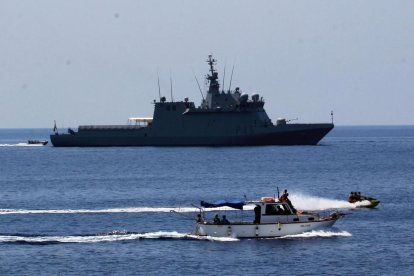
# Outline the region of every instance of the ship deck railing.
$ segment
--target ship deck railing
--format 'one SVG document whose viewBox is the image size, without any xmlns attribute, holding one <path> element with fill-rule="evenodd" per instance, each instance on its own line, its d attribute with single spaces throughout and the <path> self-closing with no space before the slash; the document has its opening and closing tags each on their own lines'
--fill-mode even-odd
<svg viewBox="0 0 414 276">
<path fill-rule="evenodd" d="M 148 126 L 147 125 L 143 126 L 144 125 L 82 125 L 84 126 L 79 126 L 78 130 L 130 130 L 143 128 Z"/>
</svg>

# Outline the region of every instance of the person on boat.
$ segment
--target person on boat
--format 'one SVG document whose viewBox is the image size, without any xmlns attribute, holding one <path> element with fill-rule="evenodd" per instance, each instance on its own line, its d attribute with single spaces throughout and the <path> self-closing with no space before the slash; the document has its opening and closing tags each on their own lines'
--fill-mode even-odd
<svg viewBox="0 0 414 276">
<path fill-rule="evenodd" d="M 355 197 L 354 192 L 351 192 L 348 197 L 348 202 L 353 203 L 355 202 Z"/>
<path fill-rule="evenodd" d="M 220 224 L 221 222 L 218 214 L 215 214 L 215 216 L 213 220 L 214 223 L 216 224 Z"/>
<path fill-rule="evenodd" d="M 284 214 L 284 210 L 278 205 L 276 208 L 276 214 L 279 215 L 283 215 Z"/>
<path fill-rule="evenodd" d="M 254 207 L 255 218 L 253 223 L 258 224 L 260 223 L 261 209 L 262 208 L 258 205 L 256 205 L 255 209 Z"/>
<path fill-rule="evenodd" d="M 226 217 L 226 215 L 223 215 L 221 220 L 221 224 L 230 224 L 230 222 Z"/>
<path fill-rule="evenodd" d="M 287 202 L 288 198 L 288 194 L 289 195 L 287 191 L 287 189 L 285 189 L 283 194 L 282 195 L 279 199 L 281 202 Z"/>
<path fill-rule="evenodd" d="M 201 215 L 202 214 L 197 214 L 197 219 L 195 220 L 199 223 L 203 223 L 204 221 Z"/>
<path fill-rule="evenodd" d="M 283 194 L 282 195 L 279 199 L 281 202 L 286 202 L 289 206 L 291 208 L 292 212 L 296 214 L 297 210 L 293 207 L 293 205 L 288 197 L 289 196 L 289 192 L 288 194 L 287 189 L 285 189 Z"/>
</svg>

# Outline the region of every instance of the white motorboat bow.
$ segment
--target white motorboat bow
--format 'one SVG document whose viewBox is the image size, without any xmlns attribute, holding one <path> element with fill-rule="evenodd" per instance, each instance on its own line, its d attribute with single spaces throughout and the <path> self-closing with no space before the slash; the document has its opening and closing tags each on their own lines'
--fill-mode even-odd
<svg viewBox="0 0 414 276">
<path fill-rule="evenodd" d="M 243 210 L 243 205 L 254 205 L 254 219 L 251 215 L 249 221 L 242 220 L 232 222 L 226 221 L 219 221 L 218 213 L 213 221 L 205 220 L 205 211 L 202 207 L 199 215 L 198 215 L 195 234 L 201 236 L 223 237 L 246 238 L 268 238 L 299 234 L 310 231 L 330 227 L 340 218 L 345 214 L 337 213 L 333 213 L 327 216 L 321 216 L 316 213 L 310 213 L 296 210 L 286 202 L 282 202 L 272 197 L 262 197 L 260 201 L 221 201 L 213 203 L 201 202 L 201 206 L 205 208 L 210 208 L 226 206 L 237 209 Z M 249 217 L 243 215 L 242 218 Z"/>
</svg>

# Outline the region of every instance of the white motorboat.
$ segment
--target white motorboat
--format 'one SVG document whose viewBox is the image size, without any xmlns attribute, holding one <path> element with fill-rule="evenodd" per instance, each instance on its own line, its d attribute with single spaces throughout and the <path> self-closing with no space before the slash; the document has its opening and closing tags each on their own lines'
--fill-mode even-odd
<svg viewBox="0 0 414 276">
<path fill-rule="evenodd" d="M 296 211 L 290 203 L 280 201 L 272 197 L 262 197 L 260 201 L 233 201 L 229 202 L 223 201 L 212 203 L 201 202 L 202 207 L 199 215 L 198 215 L 195 234 L 201 236 L 223 237 L 246 238 L 268 238 L 299 234 L 310 231 L 330 227 L 340 218 L 345 215 L 336 212 L 326 216 L 321 216 L 317 213 L 312 213 L 300 211 Z M 253 214 L 249 216 L 243 215 L 241 220 L 231 222 L 224 220 L 224 222 L 219 220 L 218 214 L 216 214 L 215 221 L 205 219 L 205 208 L 221 207 L 226 206 L 242 210 L 245 208 L 253 210 Z M 247 208 L 242 206 L 251 204 L 253 208 Z"/>
</svg>

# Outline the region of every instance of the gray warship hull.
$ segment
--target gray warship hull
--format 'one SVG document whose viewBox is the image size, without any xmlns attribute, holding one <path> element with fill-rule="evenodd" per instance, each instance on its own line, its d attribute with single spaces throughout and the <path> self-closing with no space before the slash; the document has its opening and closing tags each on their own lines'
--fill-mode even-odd
<svg viewBox="0 0 414 276">
<path fill-rule="evenodd" d="M 315 145 L 334 127 L 333 123 L 311 124 L 291 124 L 288 120 L 278 119 L 275 125 L 264 110 L 264 100 L 257 94 L 252 94 L 250 100 L 248 94 L 242 92 L 237 86 L 235 90 L 221 90 L 218 80 L 218 75 L 214 68 L 215 61 L 210 55 L 207 61 L 210 66 L 210 73 L 207 77 L 209 87 L 206 97 L 198 107 L 186 98 L 182 101 L 166 101 L 165 97 L 160 97 L 158 102 L 154 100 L 154 112 L 152 118 L 132 118 L 132 124 L 122 125 L 91 125 L 79 126 L 77 131 L 70 129 L 64 134 L 59 134 L 55 125 L 55 133 L 50 136 L 53 147 L 94 147 L 127 146 L 244 146 L 267 145 Z"/>
<path fill-rule="evenodd" d="M 333 124 L 290 124 L 282 127 L 275 126 L 271 128 L 265 133 L 256 133 L 235 135 L 183 135 L 169 136 L 171 135 L 159 136 L 151 135 L 150 130 L 134 126 L 90 126 L 80 127 L 80 130 L 75 135 L 65 134 L 55 134 L 50 136 L 52 144 L 56 147 L 110 147 L 133 146 L 248 146 L 271 145 L 315 145 L 333 128 Z"/>
</svg>

